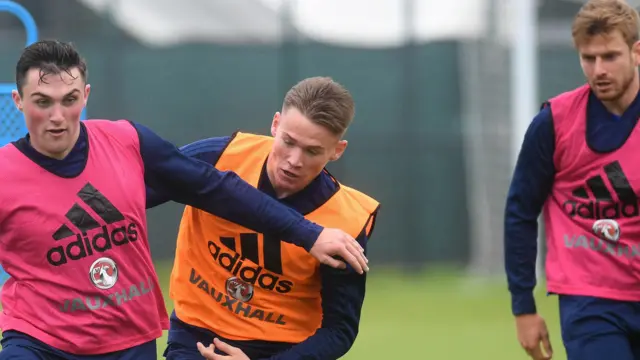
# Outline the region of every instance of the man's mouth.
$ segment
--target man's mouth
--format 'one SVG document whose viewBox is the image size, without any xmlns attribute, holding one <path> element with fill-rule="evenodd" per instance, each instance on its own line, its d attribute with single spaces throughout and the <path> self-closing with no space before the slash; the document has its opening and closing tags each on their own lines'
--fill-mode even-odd
<svg viewBox="0 0 640 360">
<path fill-rule="evenodd" d="M 60 135 L 67 131 L 65 130 L 67 129 L 50 129 L 52 130 L 47 130 L 47 132 L 53 135 Z"/>
<path fill-rule="evenodd" d="M 293 173 L 283 169 L 282 171 L 284 174 L 286 176 L 290 178 L 296 178 L 299 176 Z"/>
</svg>

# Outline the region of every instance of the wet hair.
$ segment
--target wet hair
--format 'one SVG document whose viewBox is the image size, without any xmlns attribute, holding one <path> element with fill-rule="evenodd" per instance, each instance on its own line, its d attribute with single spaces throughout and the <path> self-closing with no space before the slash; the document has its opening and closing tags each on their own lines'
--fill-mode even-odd
<svg viewBox="0 0 640 360">
<path fill-rule="evenodd" d="M 71 43 L 67 43 L 55 40 L 41 40 L 30 45 L 24 49 L 16 65 L 16 85 L 19 93 L 22 97 L 22 89 L 25 84 L 27 73 L 32 69 L 39 69 L 39 82 L 44 82 L 44 78 L 48 75 L 66 73 L 71 76 L 72 69 L 77 68 L 85 82 L 87 75 L 87 66 L 85 61 Z"/>
</svg>

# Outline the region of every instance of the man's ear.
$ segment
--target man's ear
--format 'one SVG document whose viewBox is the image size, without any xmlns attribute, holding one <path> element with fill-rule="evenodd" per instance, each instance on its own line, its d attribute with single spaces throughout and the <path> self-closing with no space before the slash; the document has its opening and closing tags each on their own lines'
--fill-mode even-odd
<svg viewBox="0 0 640 360">
<path fill-rule="evenodd" d="M 91 89 L 91 85 L 90 84 L 86 84 L 85 87 L 85 92 L 83 102 L 84 100 L 84 107 L 86 107 L 88 102 L 88 100 L 90 93 Z"/>
<path fill-rule="evenodd" d="M 23 111 L 23 106 L 22 99 L 18 91 L 16 90 L 12 90 L 11 95 L 12 95 L 12 99 L 17 109 L 21 112 Z"/>
<path fill-rule="evenodd" d="M 341 158 L 341 157 L 344 153 L 346 149 L 348 144 L 347 140 L 340 140 L 336 146 L 335 149 L 334 154 L 331 156 L 330 161 L 335 161 Z"/>
<path fill-rule="evenodd" d="M 274 138 L 276 136 L 278 125 L 279 127 L 280 116 L 281 116 L 280 112 L 276 112 L 274 115 L 272 122 L 271 129 L 271 134 Z"/>
</svg>

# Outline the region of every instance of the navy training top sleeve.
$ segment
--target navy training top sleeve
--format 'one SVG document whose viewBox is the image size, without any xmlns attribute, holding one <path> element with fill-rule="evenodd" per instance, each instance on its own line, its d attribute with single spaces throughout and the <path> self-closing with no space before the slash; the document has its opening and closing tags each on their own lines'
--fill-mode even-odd
<svg viewBox="0 0 640 360">
<path fill-rule="evenodd" d="M 506 201 L 504 224 L 504 241 L 505 267 L 512 304 L 512 311 L 514 315 L 531 314 L 536 312 L 533 290 L 536 284 L 536 262 L 537 252 L 538 218 L 542 211 L 545 202 L 551 190 L 555 175 L 555 166 L 553 160 L 555 148 L 555 138 L 552 114 L 547 104 L 533 120 L 527 129 L 517 161 Z"/>
<path fill-rule="evenodd" d="M 320 360 L 328 360 L 337 359 L 345 355 L 352 346 L 358 333 L 362 306 L 365 298 L 366 280 L 366 273 L 362 275 L 357 274 L 350 266 L 346 270 L 335 269 L 325 265 L 321 265 L 320 270 L 322 286 L 321 292 L 323 317 L 321 327 L 310 337 L 298 344 L 283 352 L 270 357 L 269 360 L 295 360 L 299 359 Z M 366 251 L 367 237 L 364 230 L 357 238 L 358 241 Z"/>
<path fill-rule="evenodd" d="M 309 251 L 313 246 L 323 227 L 309 221 L 294 210 L 282 204 L 245 182 L 236 173 L 218 171 L 213 165 L 197 159 L 191 158 L 180 152 L 178 148 L 160 137 L 148 128 L 140 124 L 131 122 L 139 134 L 141 155 L 145 169 L 145 183 L 155 191 L 165 194 L 171 194 L 171 200 L 200 209 L 258 232 L 271 234 L 285 241 L 302 247 Z"/>
<path fill-rule="evenodd" d="M 229 135 L 224 137 L 214 137 L 201 140 L 185 145 L 180 148 L 180 152 L 187 156 L 200 160 L 213 165 L 217 162 L 222 153 L 232 139 Z M 171 194 L 161 193 L 147 185 L 146 190 L 147 197 L 146 204 L 146 208 L 149 209 L 167 202 L 171 200 Z"/>
</svg>

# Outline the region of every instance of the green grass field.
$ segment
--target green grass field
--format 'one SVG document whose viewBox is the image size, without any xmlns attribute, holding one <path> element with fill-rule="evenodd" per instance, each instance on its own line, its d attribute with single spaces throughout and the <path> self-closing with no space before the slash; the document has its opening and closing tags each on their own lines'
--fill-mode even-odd
<svg viewBox="0 0 640 360">
<path fill-rule="evenodd" d="M 367 292 L 361 323 L 360 333 L 352 349 L 343 359 L 350 360 L 379 360 L 416 358 L 425 359 L 458 360 L 480 359 L 503 360 L 528 359 L 517 343 L 514 328 L 514 322 L 509 309 L 509 297 L 503 279 L 493 281 L 469 279 L 444 271 L 428 273 L 407 277 L 393 271 L 373 267 L 369 276 Z M 555 352 L 553 360 L 566 360 L 560 337 L 556 297 L 546 297 L 541 289 L 536 296 L 539 311 L 546 318 Z M 168 280 L 171 269 L 170 261 L 156 264 L 161 284 L 165 285 L 164 293 L 168 295 Z M 158 343 L 158 359 L 163 359 L 162 355 L 166 342 L 166 334 Z M 171 300 L 166 298 L 168 311 L 172 310 Z"/>
<path fill-rule="evenodd" d="M 510 314 L 510 301 L 504 280 L 486 281 L 466 279 L 449 272 L 428 273 L 419 276 L 405 277 L 398 273 L 374 267 L 370 273 L 359 335 L 352 349 L 343 359 L 351 360 L 392 359 L 407 359 L 411 358 L 453 360 L 485 359 L 500 360 L 528 359 L 517 343 L 513 318 Z M 554 360 L 566 360 L 560 338 L 556 297 L 546 297 L 542 289 L 537 295 L 538 309 L 546 318 L 555 352 Z M 159 263 L 157 268 L 162 284 L 168 284 L 171 263 Z M 164 349 L 165 337 L 159 340 L 158 358 L 162 359 L 161 354 Z M 172 303 L 167 298 L 167 308 L 171 311 Z"/>
</svg>

